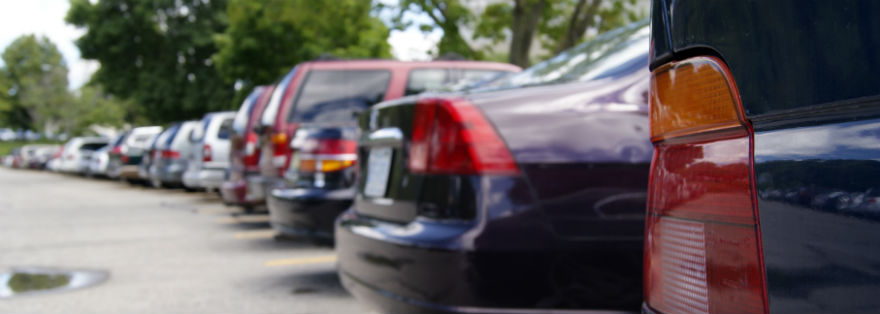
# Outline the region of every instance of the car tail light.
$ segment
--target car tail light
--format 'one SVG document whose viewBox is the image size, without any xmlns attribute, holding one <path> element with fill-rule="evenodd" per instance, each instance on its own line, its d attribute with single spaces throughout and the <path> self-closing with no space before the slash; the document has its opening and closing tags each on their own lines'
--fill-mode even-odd
<svg viewBox="0 0 880 314">
<path fill-rule="evenodd" d="M 293 162 L 298 164 L 294 166 L 301 172 L 334 172 L 343 170 L 352 167 L 356 164 L 357 156 L 357 142 L 352 140 L 334 139 L 307 139 L 297 153 L 298 158 L 294 158 Z"/>
<path fill-rule="evenodd" d="M 754 183 L 753 158 L 753 132 L 743 113 L 737 88 L 726 66 L 718 59 L 710 57 L 696 57 L 659 67 L 651 75 L 651 129 L 655 150 L 650 179 L 646 229 L 645 286 L 646 301 L 650 307 L 665 313 L 766 313 L 768 308 Z"/>
<path fill-rule="evenodd" d="M 128 157 L 130 156 L 125 155 L 121 155 L 120 158 L 121 162 L 124 163 L 128 163 L 130 158 Z"/>
<path fill-rule="evenodd" d="M 244 156 L 243 160 L 245 165 L 256 166 L 259 162 L 260 153 L 258 145 L 258 138 L 255 132 L 249 132 L 246 137 L 245 142 Z"/>
<path fill-rule="evenodd" d="M 205 144 L 203 147 L 202 154 L 202 158 L 203 162 L 211 162 L 212 160 L 212 149 L 210 145 L 211 144 Z"/>
<path fill-rule="evenodd" d="M 180 153 L 178 151 L 172 150 L 167 150 L 167 149 L 161 151 L 161 156 L 162 158 L 171 159 L 176 159 L 180 157 Z"/>
<path fill-rule="evenodd" d="M 122 154 L 122 150 L 121 146 L 115 146 L 110 152 L 110 154 L 113 154 L 118 155 Z"/>
<path fill-rule="evenodd" d="M 486 119 L 480 110 L 465 100 L 454 99 L 425 98 L 416 103 L 408 165 L 410 172 L 434 174 L 485 174 L 514 175 L 520 173 L 510 152 L 493 127 Z"/>
</svg>

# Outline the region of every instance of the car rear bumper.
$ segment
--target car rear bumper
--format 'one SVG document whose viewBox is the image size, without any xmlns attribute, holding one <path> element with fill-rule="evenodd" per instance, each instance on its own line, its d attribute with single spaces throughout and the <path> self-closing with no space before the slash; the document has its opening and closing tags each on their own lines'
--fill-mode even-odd
<svg viewBox="0 0 880 314">
<path fill-rule="evenodd" d="M 641 300 L 641 240 L 622 243 L 594 242 L 574 248 L 570 243 L 547 243 L 541 247 L 486 246 L 474 248 L 487 237 L 485 225 L 473 223 L 451 223 L 418 219 L 404 226 L 363 217 L 347 210 L 336 222 L 335 239 L 340 276 L 346 288 L 359 299 L 375 306 L 384 312 L 405 313 L 424 312 L 471 313 L 569 313 L 566 309 L 578 309 L 572 313 L 592 313 L 581 309 L 608 311 L 638 312 Z"/>
<path fill-rule="evenodd" d="M 258 175 L 246 176 L 246 184 L 247 192 L 245 196 L 245 202 L 252 203 L 263 203 L 266 199 L 267 191 L 269 191 L 276 186 L 277 183 L 281 182 L 281 178 L 275 178 Z"/>
<path fill-rule="evenodd" d="M 219 189 L 223 183 L 225 178 L 226 169 L 222 169 L 202 168 L 204 169 L 190 171 L 186 171 L 183 176 L 183 184 L 188 187 L 191 188 Z"/>
<path fill-rule="evenodd" d="M 333 239 L 334 225 L 336 217 L 350 207 L 353 201 L 355 192 L 353 188 L 340 190 L 306 189 L 273 189 L 267 198 L 268 207 L 273 228 L 285 235 L 323 239 Z"/>
<path fill-rule="evenodd" d="M 116 177 L 127 179 L 141 179 L 139 174 L 139 170 L 138 165 L 121 165 L 116 173 Z"/>
<path fill-rule="evenodd" d="M 233 181 L 226 181 L 221 184 L 220 189 L 221 196 L 224 202 L 225 203 L 235 205 L 251 205 L 246 202 L 247 186 L 247 181 L 243 179 L 239 180 Z"/>
</svg>

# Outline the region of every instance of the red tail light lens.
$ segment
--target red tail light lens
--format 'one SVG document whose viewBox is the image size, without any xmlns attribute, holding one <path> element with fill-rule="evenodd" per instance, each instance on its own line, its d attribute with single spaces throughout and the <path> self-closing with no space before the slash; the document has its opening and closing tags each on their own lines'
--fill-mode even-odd
<svg viewBox="0 0 880 314">
<path fill-rule="evenodd" d="M 409 151 L 409 171 L 415 173 L 446 174 L 483 174 L 514 175 L 520 173 L 510 152 L 493 127 L 485 118 L 480 110 L 465 100 L 428 98 L 420 100 L 415 107 L 411 145 Z"/>
<path fill-rule="evenodd" d="M 297 169 L 303 172 L 331 172 L 340 171 L 352 167 L 356 164 L 357 156 L 357 142 L 352 140 L 334 139 L 307 139 L 297 153 L 297 157 L 292 159 L 291 169 Z"/>
<path fill-rule="evenodd" d="M 115 146 L 110 152 L 110 154 L 114 154 L 118 155 L 123 153 L 122 152 L 121 146 Z"/>
<path fill-rule="evenodd" d="M 245 140 L 244 157 L 244 164 L 248 166 L 253 166 L 258 165 L 260 156 L 260 150 L 258 144 L 258 138 L 255 132 L 248 132 Z"/>
<path fill-rule="evenodd" d="M 180 157 L 180 153 L 178 151 L 170 150 L 162 150 L 161 152 L 161 156 L 162 158 L 171 159 L 176 159 Z"/>
<path fill-rule="evenodd" d="M 652 72 L 651 105 L 652 139 L 655 149 L 649 189 L 645 265 L 645 292 L 648 305 L 657 310 L 668 313 L 767 313 L 767 307 L 763 261 L 754 186 L 752 146 L 753 136 L 750 125 L 745 119 L 735 84 L 726 66 L 716 58 L 696 57 L 684 61 L 666 65 Z"/>
<path fill-rule="evenodd" d="M 210 145 L 208 144 L 206 144 L 203 146 L 202 155 L 203 162 L 211 162 L 212 160 L 212 149 Z"/>
</svg>

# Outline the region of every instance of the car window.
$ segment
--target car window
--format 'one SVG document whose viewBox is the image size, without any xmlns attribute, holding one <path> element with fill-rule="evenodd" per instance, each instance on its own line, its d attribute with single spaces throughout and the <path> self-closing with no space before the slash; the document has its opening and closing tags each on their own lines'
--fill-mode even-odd
<svg viewBox="0 0 880 314">
<path fill-rule="evenodd" d="M 545 84 L 592 80 L 614 77 L 626 73 L 632 73 L 633 69 L 648 68 L 648 53 L 650 32 L 649 23 L 644 20 L 616 30 L 604 33 L 591 40 L 565 51 L 550 59 L 535 65 L 519 73 L 486 85 L 487 88 L 511 88 Z"/>
<path fill-rule="evenodd" d="M 243 102 L 240 108 L 236 114 L 231 124 L 232 130 L 238 134 L 243 134 L 245 133 L 248 121 L 255 106 L 257 100 L 264 89 L 261 87 L 256 87 L 251 93 Z"/>
<path fill-rule="evenodd" d="M 288 73 L 279 83 L 275 85 L 276 87 L 272 94 L 268 104 L 266 105 L 260 121 L 262 125 L 274 125 L 281 103 L 285 91 L 289 88 L 289 84 L 297 72 L 299 67 L 297 66 Z"/>
<path fill-rule="evenodd" d="M 387 70 L 315 70 L 309 72 L 287 120 L 293 122 L 332 121 L 345 121 L 352 120 L 355 112 L 359 112 L 383 100 L 391 77 L 391 72 Z"/>
<path fill-rule="evenodd" d="M 94 151 L 104 147 L 107 146 L 107 143 L 86 143 L 82 145 L 81 145 L 79 149 L 81 151 Z"/>
<path fill-rule="evenodd" d="M 164 148 L 170 147 L 171 144 L 181 127 L 180 125 L 176 125 L 172 127 L 171 127 L 164 136 L 161 147 Z"/>
<path fill-rule="evenodd" d="M 231 134 L 233 131 L 233 118 L 224 118 L 220 125 L 218 132 L 217 138 L 220 139 L 229 139 Z"/>
<path fill-rule="evenodd" d="M 441 91 L 449 89 L 463 82 L 479 82 L 496 76 L 505 71 L 468 69 L 443 68 L 424 68 L 420 69 L 413 69 L 409 74 L 405 91 L 405 95 L 410 95 L 422 93 L 428 91 Z"/>
</svg>

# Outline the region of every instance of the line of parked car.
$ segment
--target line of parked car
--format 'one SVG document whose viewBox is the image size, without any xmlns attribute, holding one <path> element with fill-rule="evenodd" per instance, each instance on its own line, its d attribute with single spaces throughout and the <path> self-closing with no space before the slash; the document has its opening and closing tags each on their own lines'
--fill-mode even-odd
<svg viewBox="0 0 880 314">
<path fill-rule="evenodd" d="M 524 313 L 575 313 L 585 310 L 661 313 L 873 312 L 880 306 L 871 291 L 878 286 L 878 215 L 870 215 L 878 188 L 876 79 L 876 57 L 867 55 L 864 64 L 850 58 L 880 45 L 872 20 L 880 6 L 861 2 L 680 2 L 653 0 L 653 22 L 641 21 L 606 33 L 525 70 L 502 64 L 478 62 L 315 61 L 298 65 L 275 84 L 255 88 L 236 113 L 209 114 L 204 121 L 177 123 L 133 150 L 124 136 L 107 153 L 111 169 L 140 165 L 140 173 L 123 178 L 148 180 L 156 186 L 219 189 L 225 202 L 252 210 L 269 210 L 272 226 L 281 234 L 335 244 L 341 282 L 355 297 L 385 312 Z M 95 139 L 73 139 L 54 161 L 58 169 L 84 169 L 77 154 L 66 154 L 73 143 L 87 152 Z M 793 47 L 814 42 L 833 42 L 842 53 L 818 54 Z M 791 33 L 803 19 L 828 26 Z M 438 93 L 435 87 L 457 85 L 455 91 Z M 780 19 L 776 12 L 789 12 L 798 18 Z M 742 23 L 740 13 L 752 14 L 751 23 Z M 809 90 L 787 88 L 792 81 Z"/>
</svg>

